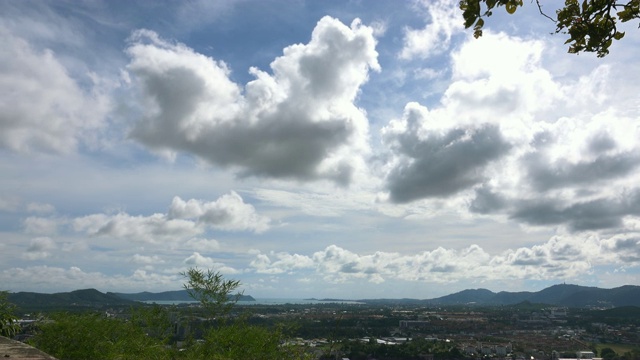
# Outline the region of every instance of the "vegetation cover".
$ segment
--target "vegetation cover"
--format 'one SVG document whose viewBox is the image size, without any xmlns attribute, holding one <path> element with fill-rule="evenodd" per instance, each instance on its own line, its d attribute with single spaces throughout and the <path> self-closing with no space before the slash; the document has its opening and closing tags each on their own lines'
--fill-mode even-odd
<svg viewBox="0 0 640 360">
<path fill-rule="evenodd" d="M 8 291 L 0 291 L 0 336 L 12 337 L 18 332 L 20 328 L 17 322 L 17 318 L 15 314 L 15 310 L 16 306 L 8 301 Z"/>
<path fill-rule="evenodd" d="M 134 307 L 129 318 L 109 317 L 102 313 L 59 313 L 39 322 L 37 335 L 29 342 L 34 346 L 62 360 L 101 359 L 211 359 L 219 360 L 244 359 L 304 359 L 308 358 L 303 348 L 286 345 L 283 328 L 271 328 L 249 324 L 244 316 L 234 317 L 228 316 L 234 302 L 227 299 L 236 297 L 233 293 L 241 283 L 237 281 L 224 279 L 221 273 L 191 269 L 183 274 L 186 278 L 185 288 L 201 306 L 186 322 L 197 319 L 207 319 L 195 323 L 203 325 L 198 328 L 193 328 L 186 340 L 179 347 L 175 337 L 176 318 L 177 313 L 170 307 L 156 305 Z M 203 334 L 197 339 L 192 335 L 196 333 Z"/>
<path fill-rule="evenodd" d="M 636 333 L 639 325 L 640 308 L 633 306 L 618 307 L 602 310 L 610 306 L 569 308 L 526 301 L 513 305 L 481 305 L 482 300 L 494 304 L 493 296 L 502 298 L 510 293 L 493 293 L 485 289 L 468 290 L 439 299 L 456 305 L 415 303 L 407 299 L 365 302 L 351 304 L 329 303 L 312 305 L 296 304 L 236 306 L 232 300 L 242 294 L 236 292 L 240 282 L 226 279 L 216 272 L 191 269 L 183 274 L 186 279 L 184 287 L 199 303 L 170 306 L 135 303 L 126 306 L 112 307 L 112 299 L 95 290 L 74 292 L 73 301 L 90 300 L 96 305 L 39 317 L 35 329 L 26 324 L 19 336 L 36 335 L 28 341 L 36 347 L 60 359 L 329 359 L 347 357 L 353 360 L 374 358 L 384 360 L 433 358 L 438 359 L 476 358 L 467 348 L 480 342 L 498 344 L 513 343 L 514 354 L 530 355 L 527 349 L 544 347 L 545 354 L 555 350 L 567 354 L 587 348 L 610 360 L 627 360 L 640 358 Z M 611 294 L 624 297 L 636 288 L 629 286 L 606 290 L 561 284 L 538 292 L 513 293 L 515 299 L 544 297 L 549 300 L 558 301 L 587 291 L 590 297 L 603 291 L 608 304 L 618 302 Z M 574 329 L 585 329 L 577 343 L 567 337 Z M 9 324 L 15 323 L 15 307 L 5 300 L 3 306 L 14 319 Z M 476 334 L 471 341 L 470 333 Z"/>
</svg>

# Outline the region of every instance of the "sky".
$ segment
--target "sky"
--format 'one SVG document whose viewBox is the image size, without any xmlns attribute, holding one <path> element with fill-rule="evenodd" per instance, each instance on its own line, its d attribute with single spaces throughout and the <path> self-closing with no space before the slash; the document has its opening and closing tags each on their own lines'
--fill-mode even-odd
<svg viewBox="0 0 640 360">
<path fill-rule="evenodd" d="M 13 291 L 60 292 L 86 288 L 122 292 L 178 290 L 186 279 L 180 274 L 190 268 L 209 269 L 241 282 L 244 293 L 259 298 L 434 298 L 474 287 L 497 291 L 537 291 L 560 282 L 606 288 L 640 284 L 640 34 L 636 24 L 623 25 L 626 35 L 603 59 L 591 54 L 568 54 L 564 34 L 552 34 L 556 26 L 528 2 L 512 16 L 500 8 L 486 21 L 484 36 L 477 40 L 463 26 L 457 0 L 387 1 L 244 0 L 230 1 L 0 1 L 0 223 L 0 289 Z"/>
</svg>

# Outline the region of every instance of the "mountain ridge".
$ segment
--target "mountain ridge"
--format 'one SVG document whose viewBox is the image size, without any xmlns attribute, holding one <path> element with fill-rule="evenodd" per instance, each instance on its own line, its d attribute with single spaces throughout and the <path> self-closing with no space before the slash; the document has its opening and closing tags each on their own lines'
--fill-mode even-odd
<svg viewBox="0 0 640 360">
<path fill-rule="evenodd" d="M 507 306 L 525 303 L 550 305 L 575 308 L 593 307 L 598 308 L 612 308 L 629 306 L 640 307 L 640 286 L 632 285 L 626 285 L 609 289 L 567 284 L 557 284 L 535 292 L 526 291 L 516 292 L 501 291 L 497 293 L 487 289 L 468 289 L 437 298 L 429 299 L 412 299 L 408 298 L 386 299 L 362 299 L 354 301 L 376 304 L 416 304 L 428 306 L 473 305 L 474 306 Z M 23 308 L 38 307 L 49 308 L 66 306 L 81 307 L 91 307 L 121 305 L 131 305 L 138 301 L 192 301 L 185 290 L 159 292 L 119 293 L 111 292 L 103 293 L 95 289 L 81 289 L 68 292 L 49 294 L 30 292 L 9 293 L 9 301 Z M 256 301 L 251 295 L 241 295 L 240 301 Z"/>
<path fill-rule="evenodd" d="M 97 308 L 113 306 L 130 306 L 142 301 L 171 301 L 180 302 L 193 300 L 185 290 L 169 291 L 157 293 L 147 292 L 133 293 L 133 294 L 109 292 L 103 293 L 96 289 L 91 288 L 89 289 L 81 289 L 68 292 L 48 293 L 24 292 L 8 293 L 8 300 L 23 310 L 65 308 Z M 240 295 L 239 301 L 255 301 L 255 299 L 249 295 Z"/>
<path fill-rule="evenodd" d="M 640 306 L 640 286 L 628 285 L 607 289 L 569 284 L 556 284 L 536 292 L 509 292 L 503 291 L 496 293 L 486 289 L 469 289 L 441 297 L 422 301 L 428 304 L 437 305 L 514 305 L 524 302 L 570 307 L 607 307 Z"/>
<path fill-rule="evenodd" d="M 81 289 L 68 292 L 60 292 L 51 294 L 32 292 L 20 292 L 8 294 L 8 300 L 12 303 L 23 309 L 27 309 L 36 308 L 40 309 L 66 307 L 93 307 L 114 306 L 131 305 L 135 302 L 107 294 L 103 293 L 95 289 L 92 288 L 88 289 Z"/>
<path fill-rule="evenodd" d="M 176 291 L 152 292 L 124 293 L 110 292 L 106 293 L 125 299 L 135 301 L 194 301 L 194 299 L 190 296 L 186 290 L 174 290 Z M 257 301 L 251 295 L 238 295 L 238 301 Z M 232 298 L 235 296 L 231 295 L 228 297 Z"/>
</svg>

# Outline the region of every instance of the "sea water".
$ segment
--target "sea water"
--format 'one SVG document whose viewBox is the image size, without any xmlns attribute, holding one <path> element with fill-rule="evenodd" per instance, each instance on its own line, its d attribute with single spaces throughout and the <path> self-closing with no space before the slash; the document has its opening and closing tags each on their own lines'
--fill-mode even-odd
<svg viewBox="0 0 640 360">
<path fill-rule="evenodd" d="M 346 300 L 328 300 L 306 299 L 284 298 L 256 298 L 256 301 L 240 301 L 236 302 L 236 305 L 243 306 L 266 305 L 278 305 L 291 304 L 295 305 L 306 304 L 328 304 L 332 303 L 349 304 L 362 304 L 361 302 Z M 149 304 L 167 305 L 190 304 L 198 304 L 198 301 L 182 301 L 160 300 L 156 301 L 152 300 L 142 301 Z"/>
</svg>

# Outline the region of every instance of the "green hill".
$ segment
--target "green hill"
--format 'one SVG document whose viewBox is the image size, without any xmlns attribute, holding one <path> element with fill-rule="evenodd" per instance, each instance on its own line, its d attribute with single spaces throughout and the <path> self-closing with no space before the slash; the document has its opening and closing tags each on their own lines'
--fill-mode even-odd
<svg viewBox="0 0 640 360">
<path fill-rule="evenodd" d="M 95 289 L 83 289 L 69 292 L 65 292 L 50 294 L 30 292 L 18 292 L 9 294 L 8 300 L 24 311 L 41 310 L 65 309 L 74 308 L 99 308 L 111 306 L 117 306 L 130 305 L 134 304 L 132 301 L 120 298 L 111 294 L 105 294 Z"/>
<path fill-rule="evenodd" d="M 175 291 L 169 291 L 154 293 L 150 292 L 130 293 L 106 293 L 123 299 L 135 301 L 173 301 L 177 302 L 188 301 L 193 301 L 193 298 L 190 297 L 186 290 L 179 290 Z M 253 297 L 249 295 L 240 295 L 238 301 L 256 301 Z"/>
<path fill-rule="evenodd" d="M 512 305 L 527 302 L 534 304 L 545 304 L 577 308 L 586 307 L 596 307 L 601 308 L 627 306 L 640 306 L 640 286 L 628 285 L 610 289 L 566 284 L 558 284 L 536 292 L 504 292 L 494 293 L 486 289 L 466 290 L 438 298 L 426 300 L 427 303 L 437 305 L 458 305 L 462 304 L 487 305 Z"/>
</svg>

